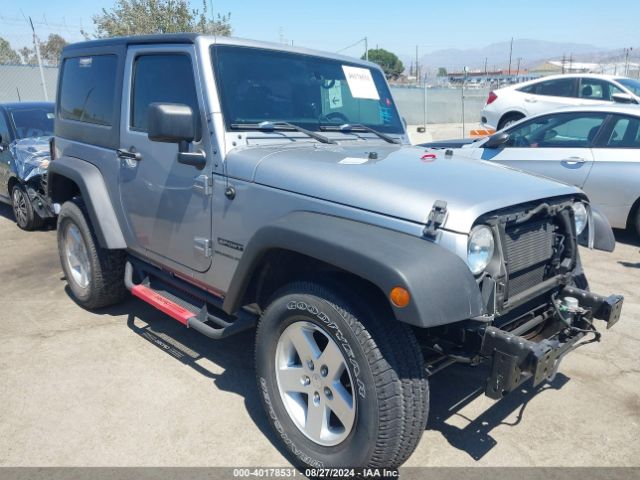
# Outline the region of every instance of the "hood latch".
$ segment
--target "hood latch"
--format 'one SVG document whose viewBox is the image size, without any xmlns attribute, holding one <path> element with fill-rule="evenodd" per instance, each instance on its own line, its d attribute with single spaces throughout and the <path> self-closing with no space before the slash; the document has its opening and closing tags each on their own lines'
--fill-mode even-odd
<svg viewBox="0 0 640 480">
<path fill-rule="evenodd" d="M 428 217 L 426 225 L 423 232 L 424 236 L 431 239 L 436 239 L 437 231 L 444 222 L 446 218 L 447 212 L 447 202 L 440 200 L 436 200 L 433 205 Z"/>
</svg>

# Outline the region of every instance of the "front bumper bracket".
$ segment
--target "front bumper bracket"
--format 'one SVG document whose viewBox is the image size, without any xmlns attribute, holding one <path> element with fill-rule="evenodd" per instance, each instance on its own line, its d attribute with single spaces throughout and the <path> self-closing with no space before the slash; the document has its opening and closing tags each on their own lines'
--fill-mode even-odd
<svg viewBox="0 0 640 480">
<path fill-rule="evenodd" d="M 485 394 L 490 398 L 499 399 L 515 389 L 525 381 L 533 377 L 533 387 L 554 376 L 560 361 L 565 355 L 586 342 L 580 342 L 587 335 L 593 332 L 595 342 L 600 336 L 590 322 L 581 318 L 575 320 L 571 327 L 560 328 L 554 335 L 539 341 L 530 340 L 492 326 L 485 327 L 480 354 L 484 357 L 492 359 L 491 371 L 486 383 Z M 608 329 L 619 320 L 624 298 L 618 294 L 605 297 L 573 287 L 565 287 L 561 293 L 562 297 L 573 297 L 578 299 L 581 307 L 587 311 L 590 317 L 605 320 Z"/>
</svg>

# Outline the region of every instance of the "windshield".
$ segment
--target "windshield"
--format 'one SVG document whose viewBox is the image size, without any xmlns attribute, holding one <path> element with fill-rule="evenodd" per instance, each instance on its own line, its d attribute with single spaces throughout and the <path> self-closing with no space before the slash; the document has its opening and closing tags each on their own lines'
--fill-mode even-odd
<svg viewBox="0 0 640 480">
<path fill-rule="evenodd" d="M 53 125 L 54 113 L 53 106 L 39 106 L 35 107 L 22 107 L 9 110 L 16 132 L 17 138 L 21 139 L 25 138 L 45 136 L 49 136 L 53 135 Z"/>
<path fill-rule="evenodd" d="M 351 124 L 362 124 L 385 133 L 403 133 L 403 127 L 384 77 L 380 71 L 337 60 L 286 52 L 235 46 L 215 46 L 212 53 L 223 112 L 227 128 L 242 128 L 242 124 L 258 124 L 263 121 L 288 122 L 313 131 L 319 131 L 321 126 Z"/>
<path fill-rule="evenodd" d="M 617 79 L 617 81 L 628 89 L 633 93 L 636 95 L 640 96 L 640 81 L 626 78 L 620 78 L 622 79 Z"/>
</svg>

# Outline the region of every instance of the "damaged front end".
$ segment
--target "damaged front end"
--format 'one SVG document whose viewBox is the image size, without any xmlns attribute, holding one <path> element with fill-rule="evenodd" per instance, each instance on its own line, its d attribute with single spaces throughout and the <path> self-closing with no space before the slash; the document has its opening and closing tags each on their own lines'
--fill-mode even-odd
<svg viewBox="0 0 640 480">
<path fill-rule="evenodd" d="M 594 320 L 603 320 L 609 328 L 619 320 L 624 297 L 617 295 L 603 296 L 590 292 L 580 262 L 578 246 L 581 242 L 575 226 L 574 204 L 581 199 L 562 198 L 551 201 L 522 205 L 483 216 L 478 222 L 491 228 L 495 241 L 495 254 L 485 270 L 477 279 L 484 303 L 484 316 L 432 330 L 422 337 L 425 350 L 437 355 L 427 359 L 431 374 L 439 369 L 439 365 L 456 362 L 475 364 L 485 361 L 492 362 L 484 393 L 496 400 L 517 388 L 528 379 L 533 379 L 534 386 L 554 376 L 563 357 L 580 346 L 600 340 L 600 335 L 594 324 Z M 586 229 L 581 237 L 590 238 Z M 592 214 L 588 228 L 593 228 Z M 602 222 L 598 227 L 607 230 Z"/>
<path fill-rule="evenodd" d="M 617 295 L 605 297 L 574 287 L 567 286 L 551 296 L 551 308 L 534 316 L 528 315 L 523 318 L 527 320 L 512 330 L 502 329 L 496 326 L 487 326 L 482 334 L 482 343 L 479 355 L 492 360 L 491 372 L 486 382 L 485 394 L 491 398 L 498 399 L 514 390 L 529 378 L 533 378 L 533 385 L 536 386 L 545 380 L 553 378 L 563 357 L 580 346 L 599 341 L 601 336 L 594 325 L 594 319 L 604 320 L 609 328 L 619 320 L 624 297 Z"/>
<path fill-rule="evenodd" d="M 55 217 L 53 206 L 46 194 L 47 190 L 47 170 L 51 159 L 50 148 L 50 137 L 34 137 L 17 140 L 11 143 L 9 147 L 13 162 L 13 169 L 16 177 L 23 186 L 26 192 L 35 212 L 43 219 Z"/>
</svg>

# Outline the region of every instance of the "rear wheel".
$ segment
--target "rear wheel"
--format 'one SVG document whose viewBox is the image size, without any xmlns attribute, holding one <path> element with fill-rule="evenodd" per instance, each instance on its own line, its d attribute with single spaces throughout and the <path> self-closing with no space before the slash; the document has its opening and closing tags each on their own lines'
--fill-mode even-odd
<svg viewBox="0 0 640 480">
<path fill-rule="evenodd" d="M 523 118 L 525 116 L 519 113 L 510 113 L 505 115 L 501 118 L 501 119 L 498 125 L 498 130 L 501 130 L 508 127 L 517 122 Z"/>
<path fill-rule="evenodd" d="M 120 250 L 109 250 L 100 247 L 91 228 L 84 210 L 84 206 L 80 200 L 74 199 L 63 204 L 58 217 L 58 227 L 57 231 L 59 255 L 62 267 L 70 289 L 77 302 L 82 306 L 89 309 L 94 309 L 115 304 L 123 300 L 126 295 L 124 280 L 125 253 Z"/>
<path fill-rule="evenodd" d="M 21 184 L 16 184 L 13 188 L 11 194 L 13 212 L 18 227 L 24 230 L 29 231 L 42 227 L 44 221 L 36 212 L 32 205 L 27 192 Z"/>
<path fill-rule="evenodd" d="M 411 455 L 418 443 L 426 424 L 428 409 L 428 385 L 424 373 L 422 354 L 411 329 L 388 315 L 389 311 L 370 302 L 360 302 L 340 292 L 345 289 L 309 282 L 298 282 L 278 292 L 260 320 L 256 336 L 256 367 L 258 384 L 265 409 L 277 434 L 290 452 L 296 466 L 383 467 L 398 467 Z"/>
</svg>

